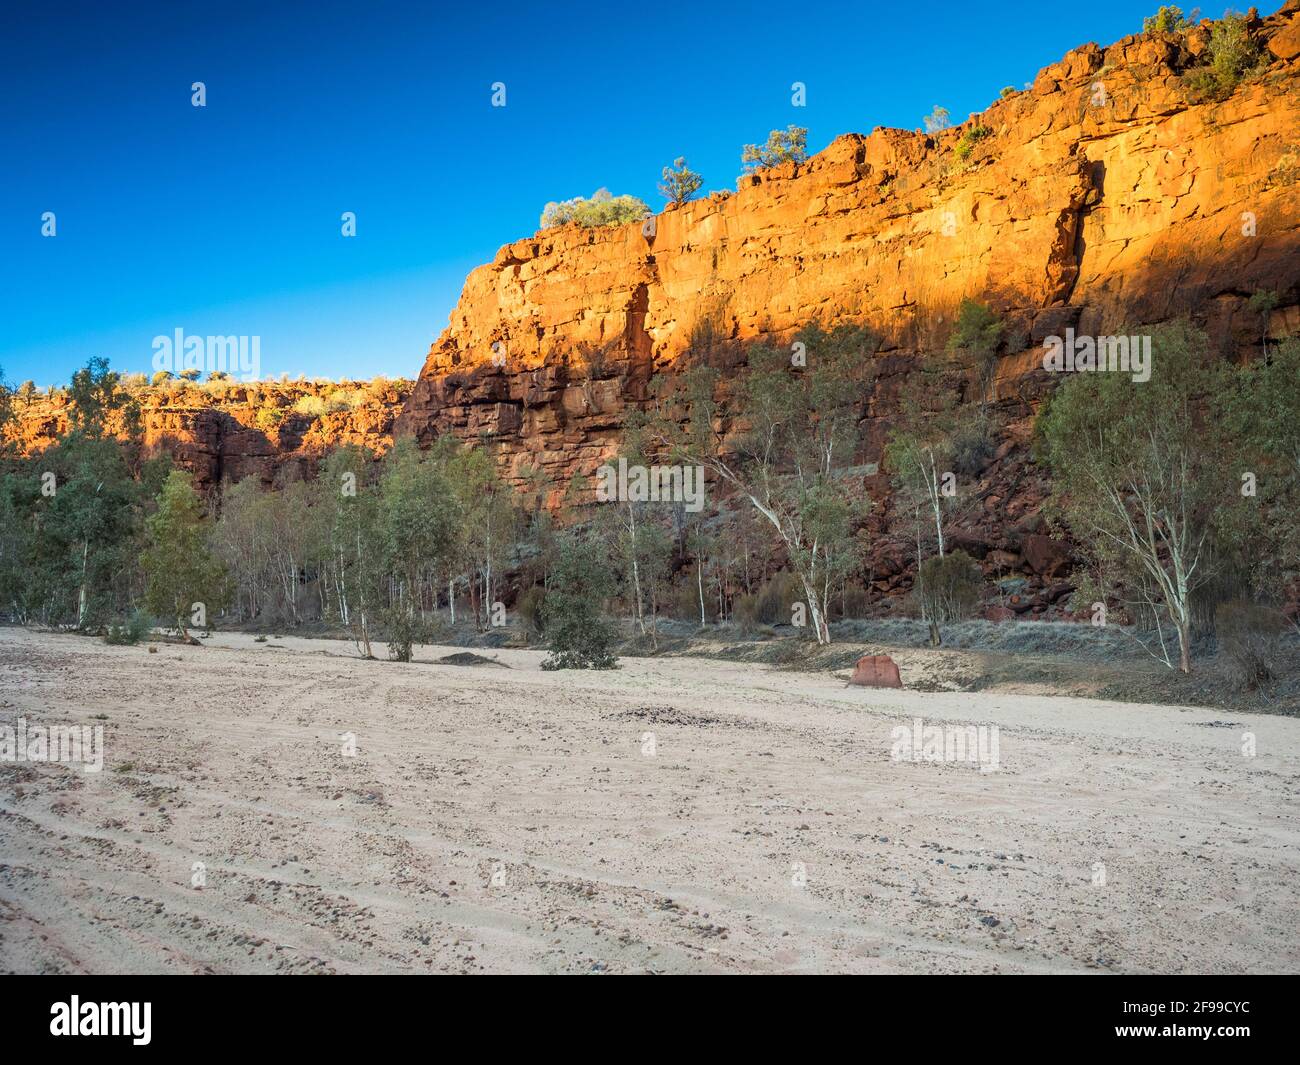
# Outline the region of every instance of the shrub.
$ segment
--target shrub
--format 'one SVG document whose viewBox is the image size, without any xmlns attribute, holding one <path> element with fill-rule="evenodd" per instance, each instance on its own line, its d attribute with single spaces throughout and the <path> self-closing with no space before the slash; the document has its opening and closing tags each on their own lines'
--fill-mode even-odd
<svg viewBox="0 0 1300 1065">
<path fill-rule="evenodd" d="M 742 152 L 742 164 L 746 173 L 751 173 L 759 169 L 777 166 L 786 162 L 803 163 L 807 160 L 807 128 L 790 125 L 785 131 L 775 130 L 770 131 L 766 144 L 760 146 L 751 144 L 744 145 Z"/>
<path fill-rule="evenodd" d="M 1254 292 L 1249 299 L 1247 305 L 1249 310 L 1261 319 L 1262 339 L 1266 352 L 1269 327 L 1270 315 L 1280 302 L 1280 297 L 1276 290 L 1261 289 Z"/>
<path fill-rule="evenodd" d="M 409 663 L 412 659 L 414 645 L 427 642 L 429 638 L 429 627 L 418 614 L 399 606 L 384 613 L 384 628 L 389 660 Z"/>
<path fill-rule="evenodd" d="M 541 666 L 546 670 L 573 668 L 613 669 L 618 662 L 612 650 L 616 634 L 613 625 L 603 616 L 602 609 L 613 588 L 612 571 L 608 559 L 597 543 L 572 537 L 563 542 L 543 603 L 542 612 L 545 627 L 550 639 L 550 653 Z"/>
<path fill-rule="evenodd" d="M 687 167 L 685 157 L 679 157 L 674 162 L 673 167 L 664 167 L 662 174 L 663 179 L 659 186 L 659 191 L 667 200 L 679 206 L 690 200 L 702 185 L 702 176 Z"/>
<path fill-rule="evenodd" d="M 969 476 L 977 476 L 987 468 L 996 452 L 992 426 L 987 418 L 977 417 L 963 420 L 954 430 L 952 436 L 952 467 L 955 472 Z"/>
<path fill-rule="evenodd" d="M 997 365 L 997 352 L 1003 338 L 1004 324 L 986 304 L 967 298 L 960 303 L 957 324 L 947 343 L 947 350 L 951 353 L 966 353 L 973 361 L 981 388 L 981 406 L 986 405 L 991 391 Z"/>
<path fill-rule="evenodd" d="M 325 413 L 326 407 L 325 401 L 321 397 L 312 395 L 306 395 L 298 398 L 293 406 L 294 412 L 314 417 L 318 417 Z"/>
<path fill-rule="evenodd" d="M 1005 99 L 1009 98 L 1017 93 L 1015 86 L 1005 86 L 1000 92 L 1000 98 Z"/>
<path fill-rule="evenodd" d="M 1193 10 L 1191 18 L 1184 17 L 1181 8 L 1171 5 L 1160 7 L 1155 15 L 1144 18 L 1143 32 L 1147 34 L 1183 32 L 1192 26 L 1193 22 L 1199 11 Z"/>
<path fill-rule="evenodd" d="M 255 422 L 258 428 L 265 430 L 270 430 L 277 427 L 283 419 L 284 415 L 283 410 L 277 407 L 263 407 L 258 409 L 255 415 Z"/>
<path fill-rule="evenodd" d="M 836 603 L 840 619 L 857 619 L 869 617 L 870 612 L 870 594 L 865 587 L 858 585 L 848 585 L 843 590 Z"/>
<path fill-rule="evenodd" d="M 1254 313 L 1262 315 L 1268 315 L 1279 304 L 1279 294 L 1274 290 L 1261 289 L 1254 292 L 1248 300 L 1248 307 Z"/>
<path fill-rule="evenodd" d="M 753 628 L 759 625 L 791 624 L 794 603 L 803 601 L 803 593 L 795 576 L 783 570 L 764 583 L 756 593 L 741 596 L 736 599 L 733 613 L 737 621 L 745 628 Z"/>
<path fill-rule="evenodd" d="M 967 618 L 977 607 L 984 577 L 978 565 L 965 551 L 957 550 L 942 556 L 933 556 L 922 562 L 917 571 L 915 594 L 922 614 L 930 623 L 931 643 L 936 646 L 940 643 L 939 625 Z"/>
<path fill-rule="evenodd" d="M 700 624 L 701 616 L 699 588 L 697 581 L 696 563 L 692 563 L 683 571 L 686 578 L 671 594 L 668 604 L 669 615 L 675 619 Z M 715 595 L 711 591 L 708 577 L 706 574 L 704 588 L 704 617 L 707 622 L 718 621 L 718 606 Z"/>
<path fill-rule="evenodd" d="M 641 220 L 651 213 L 649 207 L 638 198 L 628 195 L 614 197 L 606 188 L 597 189 L 590 198 L 578 197 L 567 201 L 547 203 L 541 215 L 540 226 L 544 229 L 572 223 L 585 227 L 620 225 Z"/>
<path fill-rule="evenodd" d="M 1212 25 L 1205 55 L 1207 62 L 1186 74 L 1186 81 L 1195 93 L 1213 99 L 1222 99 L 1229 95 L 1261 62 L 1261 52 L 1258 42 L 1249 35 L 1245 16 L 1232 12 L 1226 12 L 1223 18 Z"/>
<path fill-rule="evenodd" d="M 104 639 L 107 644 L 114 645 L 135 645 L 151 632 L 152 622 L 141 610 L 135 610 L 122 624 L 108 624 L 104 634 Z"/>
<path fill-rule="evenodd" d="M 178 375 L 183 381 L 196 381 L 200 376 L 201 371 L 192 368 L 183 370 Z"/>
<path fill-rule="evenodd" d="M 993 132 L 991 128 L 983 125 L 977 125 L 967 130 L 962 136 L 954 147 L 954 152 L 958 159 L 964 162 L 969 156 L 975 144 L 991 136 Z"/>
<path fill-rule="evenodd" d="M 1215 622 L 1220 652 L 1226 659 L 1230 673 L 1243 688 L 1251 690 L 1276 676 L 1277 662 L 1280 656 L 1284 620 L 1278 610 L 1247 600 L 1240 599 L 1221 603 L 1215 611 Z"/>
<path fill-rule="evenodd" d="M 530 633 L 537 636 L 541 636 L 545 630 L 544 614 L 542 608 L 545 596 L 545 589 L 539 586 L 533 586 L 520 593 L 516 605 L 516 610 Z"/>
</svg>

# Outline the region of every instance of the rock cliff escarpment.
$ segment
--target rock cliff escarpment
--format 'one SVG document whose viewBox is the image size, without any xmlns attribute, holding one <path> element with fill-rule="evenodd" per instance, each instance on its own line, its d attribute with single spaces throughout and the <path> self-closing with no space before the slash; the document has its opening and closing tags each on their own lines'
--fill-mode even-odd
<svg viewBox="0 0 1300 1065">
<path fill-rule="evenodd" d="M 782 337 L 808 321 L 865 323 L 885 338 L 861 429 L 859 462 L 878 462 L 890 423 L 926 361 L 940 357 L 962 297 L 988 302 L 1009 325 L 996 376 L 1004 439 L 979 481 L 976 513 L 954 538 L 996 569 L 1026 573 L 1043 594 L 1032 601 L 1038 613 L 1062 594 L 1065 549 L 1046 536 L 1038 511 L 1049 485 L 1027 453 L 1032 414 L 1053 380 L 1042 368 L 1042 340 L 1072 327 L 1080 334 L 1107 334 L 1190 315 L 1228 357 L 1248 358 L 1264 331 L 1280 337 L 1300 327 L 1300 0 L 1293 0 L 1274 16 L 1246 21 L 1264 65 L 1223 99 L 1203 98 L 1186 75 L 1207 60 L 1208 23 L 1181 34 L 1134 35 L 1105 48 L 1088 43 L 1040 72 L 1028 90 L 1010 92 L 964 124 L 933 135 L 890 129 L 842 136 L 803 165 L 789 164 L 742 177 L 737 192 L 716 193 L 662 213 L 646 225 L 552 228 L 506 246 L 469 276 L 449 326 L 434 344 L 396 427 L 426 440 L 443 433 L 492 441 L 508 475 L 540 468 L 557 501 L 573 473 L 589 475 L 615 450 L 626 411 L 646 401 L 654 375 L 673 374 L 701 328 L 731 340 Z M 896 542 L 870 560 L 874 587 L 885 592 L 907 582 L 905 553 Z M 875 532 L 889 527 L 888 480 L 879 474 L 863 484 L 876 500 Z M 1262 288 L 1280 294 L 1267 324 L 1246 303 Z"/>
<path fill-rule="evenodd" d="M 386 381 L 339 383 L 296 381 L 242 383 L 228 382 L 191 383 L 174 380 L 157 386 L 128 382 L 126 387 L 139 409 L 141 437 L 146 454 L 169 453 L 179 464 L 193 473 L 200 487 L 207 488 L 253 476 L 267 483 L 296 469 L 298 475 L 310 475 L 322 454 L 339 445 L 354 444 L 382 453 L 391 444 L 393 423 L 412 387 L 408 381 Z M 49 392 L 20 390 L 14 397 L 14 420 L 3 430 L 23 454 L 37 453 L 54 444 L 70 428 L 72 401 L 66 389 Z M 120 418 L 109 422 L 109 428 L 121 434 Z"/>
<path fill-rule="evenodd" d="M 652 375 L 672 372 L 702 322 L 737 340 L 783 334 L 810 320 L 864 322 L 886 337 L 880 370 L 894 384 L 879 391 L 866 420 L 885 422 L 916 363 L 941 351 L 959 301 L 968 296 L 989 302 L 1011 326 L 999 373 L 1002 394 L 1041 373 L 1039 343 L 1069 326 L 1091 335 L 1191 314 L 1229 354 L 1259 345 L 1260 321 L 1245 306 L 1253 291 L 1268 287 L 1283 296 L 1270 327 L 1276 334 L 1296 329 L 1300 254 L 1300 5 L 1294 0 L 1275 16 L 1249 21 L 1269 65 L 1222 100 L 1198 101 L 1182 75 L 1204 55 L 1209 31 L 1128 37 L 1106 48 L 1086 44 L 962 125 L 934 135 L 890 129 L 842 136 L 804 165 L 789 164 L 741 178 L 736 193 L 716 193 L 659 215 L 649 227 L 552 228 L 508 245 L 470 274 L 449 326 L 432 347 L 398 427 L 425 437 L 445 433 L 494 439 L 509 471 L 537 463 L 557 490 L 573 472 L 590 474 L 615 445 L 624 411 L 644 400 Z M 863 459 L 878 459 L 882 426 L 866 424 Z"/>
</svg>

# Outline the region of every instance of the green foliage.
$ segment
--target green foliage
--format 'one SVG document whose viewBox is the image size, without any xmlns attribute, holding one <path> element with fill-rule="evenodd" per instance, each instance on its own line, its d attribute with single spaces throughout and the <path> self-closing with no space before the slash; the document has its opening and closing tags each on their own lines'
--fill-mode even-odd
<svg viewBox="0 0 1300 1065">
<path fill-rule="evenodd" d="M 931 113 L 924 117 L 923 122 L 925 133 L 934 134 L 950 127 L 951 125 L 950 113 L 948 109 L 936 104 L 933 108 Z"/>
<path fill-rule="evenodd" d="M 956 326 L 947 343 L 948 353 L 965 355 L 973 363 L 981 389 L 981 406 L 986 408 L 996 374 L 998 351 L 1005 329 L 1004 324 L 988 306 L 970 298 L 964 298 L 960 304 Z"/>
<path fill-rule="evenodd" d="M 674 162 L 673 167 L 663 167 L 662 181 L 659 185 L 659 191 L 667 200 L 680 206 L 691 199 L 701 187 L 703 182 L 701 175 L 689 169 L 685 157 L 679 157 Z"/>
<path fill-rule="evenodd" d="M 71 381 L 69 415 L 72 426 L 87 437 L 98 438 L 106 432 L 110 418 L 114 415 L 120 416 L 122 428 L 130 435 L 138 435 L 140 427 L 138 403 L 122 385 L 120 375 L 110 370 L 108 360 L 102 357 L 91 357 L 84 368 L 75 372 Z"/>
<path fill-rule="evenodd" d="M 918 567 L 915 588 L 915 594 L 923 618 L 931 623 L 932 642 L 937 646 L 940 641 L 940 626 L 969 617 L 977 607 L 984 582 L 981 568 L 966 552 L 958 550 L 944 555 L 934 555 L 921 562 Z"/>
<path fill-rule="evenodd" d="M 1007 99 L 1015 95 L 1018 90 L 1013 86 L 1005 86 L 1000 91 L 999 95 L 1001 99 Z"/>
<path fill-rule="evenodd" d="M 958 419 L 951 436 L 951 464 L 954 472 L 971 477 L 979 476 L 987 468 L 996 452 L 996 443 L 994 437 L 994 426 L 989 418 L 981 414 L 974 417 L 965 417 Z"/>
<path fill-rule="evenodd" d="M 550 653 L 541 665 L 544 670 L 570 669 L 611 669 L 616 667 L 617 659 L 612 650 L 615 638 L 614 626 L 603 616 L 603 605 L 613 591 L 614 583 L 609 559 L 599 542 L 570 534 L 561 544 L 555 568 L 548 581 L 542 610 L 545 629 L 549 638 Z"/>
<path fill-rule="evenodd" d="M 326 405 L 323 398 L 313 395 L 305 395 L 298 398 L 293 405 L 293 412 L 317 419 L 326 412 Z"/>
<path fill-rule="evenodd" d="M 162 487 L 157 510 L 146 522 L 148 544 L 141 559 L 147 581 L 145 605 L 154 615 L 173 624 L 186 637 L 194 604 L 203 604 L 205 613 L 214 614 L 225 602 L 225 569 L 210 551 L 210 525 L 189 474 L 173 469 Z"/>
<path fill-rule="evenodd" d="M 1244 79 L 1265 63 L 1266 59 L 1258 41 L 1250 34 L 1245 16 L 1229 11 L 1211 27 L 1208 45 L 1201 65 L 1186 74 L 1186 82 L 1196 95 L 1211 99 L 1223 99 L 1230 95 Z"/>
<path fill-rule="evenodd" d="M 341 447 L 327 455 L 313 481 L 286 479 L 271 490 L 252 478 L 224 488 L 216 546 L 231 570 L 236 618 L 298 624 L 311 613 L 348 629 L 361 655 L 373 657 L 372 641 L 382 632 L 394 657 L 407 661 L 414 646 L 434 636 L 442 623 L 436 611 L 443 602 L 452 621 L 467 588 L 478 626 L 487 627 L 493 602 L 505 598 L 504 579 L 519 558 L 524 522 L 511 490 L 496 472 L 496 460 L 488 448 L 463 446 L 448 435 L 422 451 L 411 438 L 401 438 L 382 460 L 360 447 Z"/>
<path fill-rule="evenodd" d="M 89 437 L 76 430 L 41 455 L 18 461 L 0 484 L 0 517 L 0 595 L 18 619 L 52 625 L 71 624 L 83 629 L 96 629 L 105 617 L 121 613 L 129 600 L 136 571 L 134 563 L 147 487 L 129 467 L 123 448 L 111 440 Z"/>
<path fill-rule="evenodd" d="M 981 125 L 976 125 L 965 131 L 954 147 L 954 153 L 960 161 L 965 162 L 976 144 L 993 135 L 993 130 L 989 127 Z"/>
<path fill-rule="evenodd" d="M 461 447 L 446 439 L 440 452 L 435 451 L 435 461 L 442 463 L 458 512 L 456 535 L 446 555 L 452 567 L 467 574 L 480 593 L 473 597 L 476 623 L 481 630 L 487 626 L 491 604 L 499 599 L 500 583 L 523 525 L 523 516 L 516 503 L 512 489 L 498 476 L 496 455 L 489 447 Z"/>
<path fill-rule="evenodd" d="M 422 642 L 426 628 L 421 612 L 421 590 L 429 574 L 440 571 L 456 549 L 457 529 L 462 514 L 451 482 L 438 455 L 421 452 L 409 436 L 398 441 L 387 458 L 379 487 L 380 509 L 375 533 L 381 558 L 393 584 L 389 609 L 385 616 L 385 627 L 401 661 L 410 661 L 410 642 Z"/>
<path fill-rule="evenodd" d="M 760 169 L 774 167 L 787 162 L 802 164 L 807 160 L 807 128 L 791 125 L 785 130 L 771 130 L 765 145 L 746 144 L 742 150 L 742 164 L 746 174 Z"/>
<path fill-rule="evenodd" d="M 748 502 L 777 535 L 790 567 L 799 576 L 818 643 L 828 642 L 827 612 L 830 593 L 861 556 L 863 548 L 856 534 L 870 501 L 844 484 L 844 469 L 852 463 L 859 420 L 874 388 L 875 355 L 880 341 L 860 326 L 838 326 L 830 331 L 815 323 L 799 331 L 789 346 L 760 343 L 747 348 L 748 371 L 734 384 L 732 404 L 724 412 L 717 400 L 719 372 L 703 364 L 684 374 L 679 390 L 658 405 L 650 435 L 660 441 L 674 458 L 704 467 Z M 747 429 L 725 446 L 718 427 L 727 419 Z"/>
<path fill-rule="evenodd" d="M 114 645 L 133 645 L 137 644 L 148 635 L 152 627 L 152 623 L 148 616 L 142 610 L 134 610 L 123 623 L 106 625 L 104 639 L 107 644 Z"/>
<path fill-rule="evenodd" d="M 1279 304 L 1280 298 L 1277 290 L 1261 289 L 1254 292 L 1247 302 L 1248 309 L 1253 313 L 1260 316 L 1264 321 L 1265 335 L 1267 331 L 1268 318 L 1271 313 Z"/>
<path fill-rule="evenodd" d="M 1071 531 L 1102 586 L 1116 594 L 1123 588 L 1134 614 L 1150 618 L 1159 644 L 1158 659 L 1174 666 L 1165 633 L 1170 626 L 1176 634 L 1180 669 L 1189 671 L 1193 594 L 1211 577 L 1213 564 L 1212 531 L 1216 516 L 1238 497 L 1231 478 L 1231 443 L 1220 420 L 1206 417 L 1207 406 L 1224 383 L 1222 370 L 1214 364 L 1206 336 L 1184 321 L 1153 331 L 1151 377 L 1136 383 L 1128 373 L 1106 372 L 1070 374 L 1039 415 L 1040 454 L 1054 475 L 1052 514 Z"/>
<path fill-rule="evenodd" d="M 1241 556 L 1248 567 L 1250 588 L 1257 597 L 1273 593 L 1288 575 L 1300 574 L 1300 525 L 1294 518 L 1300 511 L 1300 337 L 1292 337 L 1269 349 L 1267 356 L 1232 373 L 1228 382 L 1216 390 L 1212 408 L 1214 424 L 1229 434 L 1241 452 L 1234 471 L 1239 483 L 1244 471 L 1253 475 L 1257 495 L 1237 498 L 1237 506 L 1219 516 L 1234 523 L 1223 538 L 1241 547 Z"/>
<path fill-rule="evenodd" d="M 628 195 L 613 197 L 607 189 L 601 187 L 589 198 L 579 197 L 557 203 L 548 201 L 541 215 L 540 228 L 545 229 L 571 223 L 584 227 L 593 227 L 624 224 L 639 221 L 651 214 L 649 207 L 638 198 Z"/>
<path fill-rule="evenodd" d="M 1198 9 L 1193 11 L 1190 18 L 1184 17 L 1182 9 L 1173 5 L 1166 5 L 1159 8 L 1156 14 L 1145 18 L 1143 22 L 1143 32 L 1147 34 L 1164 33 L 1180 33 L 1185 31 L 1193 25 L 1198 13 Z"/>
<path fill-rule="evenodd" d="M 432 628 L 427 619 L 414 610 L 408 610 L 401 604 L 387 609 L 383 613 L 382 619 L 388 656 L 391 661 L 410 662 L 413 657 L 413 650 L 415 645 L 428 642 L 431 636 Z"/>
<path fill-rule="evenodd" d="M 281 407 L 259 407 L 254 417 L 254 421 L 258 428 L 267 431 L 276 429 L 283 420 L 285 412 Z"/>
<path fill-rule="evenodd" d="M 374 455 L 362 448 L 349 446 L 336 449 L 327 458 L 313 486 L 308 526 L 313 532 L 306 551 L 326 591 L 324 614 L 348 627 L 359 653 L 372 658 L 371 637 L 389 588 L 383 558 L 375 548 L 381 518 L 379 492 L 371 481 Z"/>
<path fill-rule="evenodd" d="M 969 298 L 961 300 L 956 325 L 947 345 L 948 352 L 962 352 L 978 357 L 996 352 L 1004 333 L 1004 325 L 993 311 L 985 304 Z"/>
<path fill-rule="evenodd" d="M 902 415 L 889 433 L 884 453 L 885 464 L 895 491 L 894 508 L 903 522 L 909 526 L 919 563 L 926 549 L 932 546 L 940 556 L 946 553 L 946 530 L 955 516 L 961 498 L 949 492 L 949 477 L 956 473 L 956 451 L 954 442 L 963 423 L 963 414 L 950 408 L 932 412 L 923 411 L 913 397 L 904 401 Z"/>
</svg>

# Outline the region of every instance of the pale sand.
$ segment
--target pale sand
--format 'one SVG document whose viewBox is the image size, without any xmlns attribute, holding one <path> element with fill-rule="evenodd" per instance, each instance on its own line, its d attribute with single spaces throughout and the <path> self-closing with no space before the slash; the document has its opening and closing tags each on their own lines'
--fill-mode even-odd
<svg viewBox="0 0 1300 1065">
<path fill-rule="evenodd" d="M 355 659 L 348 643 L 285 638 L 273 646 L 222 633 L 198 647 L 110 647 L 91 639 L 0 629 L 0 723 L 91 724 L 105 713 L 106 767 L 99 775 L 53 764 L 0 764 L 0 970 L 26 972 L 693 972 L 1146 972 L 1296 971 L 1300 966 L 1300 720 L 1033 695 L 900 692 L 846 688 L 842 679 L 695 658 L 624 659 L 618 672 L 540 672 L 540 652 L 494 651 L 510 668 L 431 665 L 454 648 L 423 648 L 413 665 Z M 1001 770 L 890 760 L 891 729 L 915 718 L 999 726 Z M 206 863 L 206 887 L 191 887 L 193 862 Z M 342 756 L 343 732 L 356 733 L 358 756 Z M 1240 753 L 1245 731 L 1256 734 L 1257 757 Z M 643 755 L 643 733 L 654 732 L 655 757 Z M 1106 884 L 1094 884 L 1094 862 L 1105 862 Z"/>
</svg>

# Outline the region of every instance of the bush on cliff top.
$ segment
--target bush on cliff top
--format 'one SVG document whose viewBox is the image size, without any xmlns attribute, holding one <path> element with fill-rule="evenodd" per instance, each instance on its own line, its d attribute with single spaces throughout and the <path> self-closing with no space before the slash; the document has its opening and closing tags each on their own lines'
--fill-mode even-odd
<svg viewBox="0 0 1300 1065">
<path fill-rule="evenodd" d="M 703 182 L 701 175 L 689 169 L 685 157 L 678 157 L 672 167 L 664 167 L 662 173 L 663 179 L 659 186 L 660 193 L 669 201 L 680 206 L 690 200 L 700 188 Z"/>
<path fill-rule="evenodd" d="M 597 190 L 590 198 L 578 197 L 562 202 L 548 202 L 541 215 L 540 226 L 544 229 L 572 223 L 585 227 L 619 225 L 641 220 L 651 213 L 649 207 L 638 198 L 628 195 L 614 197 L 605 187 Z"/>
<path fill-rule="evenodd" d="M 960 161 L 965 162 L 976 144 L 993 135 L 993 130 L 989 127 L 981 125 L 976 125 L 965 132 L 954 147 L 954 153 Z"/>
<path fill-rule="evenodd" d="M 765 145 L 746 144 L 742 151 L 742 163 L 746 174 L 760 169 L 777 166 L 786 162 L 801 164 L 807 160 L 807 129 L 791 125 L 785 130 L 772 130 Z"/>
<path fill-rule="evenodd" d="M 1258 41 L 1253 38 L 1248 29 L 1246 16 L 1230 11 L 1211 27 L 1208 44 L 1203 57 L 1206 62 L 1185 74 L 1186 84 L 1199 96 L 1210 99 L 1221 100 L 1231 94 L 1243 80 L 1262 66 L 1264 58 Z"/>
<path fill-rule="evenodd" d="M 1182 10 L 1178 6 L 1168 5 L 1159 8 L 1156 14 L 1145 18 L 1143 24 L 1143 32 L 1147 34 L 1181 32 L 1191 27 L 1199 13 L 1199 9 L 1194 9 L 1189 17 L 1184 17 Z"/>
</svg>

